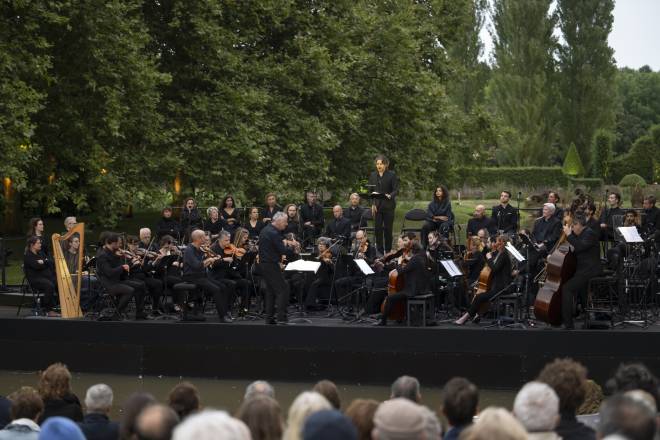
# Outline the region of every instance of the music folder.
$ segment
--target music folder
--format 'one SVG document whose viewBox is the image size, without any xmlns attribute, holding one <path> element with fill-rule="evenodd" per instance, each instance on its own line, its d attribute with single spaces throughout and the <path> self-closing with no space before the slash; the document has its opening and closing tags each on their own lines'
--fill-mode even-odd
<svg viewBox="0 0 660 440">
<path fill-rule="evenodd" d="M 285 267 L 285 271 L 310 272 L 316 273 L 322 264 L 318 261 L 309 261 L 300 259 L 302 260 L 297 260 L 290 263 Z"/>
</svg>

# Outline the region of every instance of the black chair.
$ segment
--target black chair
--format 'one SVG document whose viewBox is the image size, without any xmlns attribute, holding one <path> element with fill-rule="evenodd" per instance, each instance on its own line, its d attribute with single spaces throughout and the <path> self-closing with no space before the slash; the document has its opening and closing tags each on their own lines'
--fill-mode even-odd
<svg viewBox="0 0 660 440">
<path fill-rule="evenodd" d="M 433 321 L 433 317 L 435 313 L 435 295 L 432 293 L 425 294 L 414 296 L 407 299 L 406 314 L 407 326 L 411 326 L 411 317 L 413 310 L 419 308 L 421 305 L 421 326 L 425 327 L 429 322 Z"/>
<path fill-rule="evenodd" d="M 423 223 L 426 219 L 426 211 L 419 208 L 415 208 L 408 211 L 405 215 L 402 223 L 401 234 L 405 234 L 409 232 L 413 232 L 419 236 L 422 229 L 419 223 Z M 417 223 L 416 227 L 406 227 L 406 221 Z"/>
<path fill-rule="evenodd" d="M 593 324 L 592 317 L 605 317 L 609 316 L 609 327 L 613 327 L 616 313 L 616 307 L 618 303 L 618 280 L 616 276 L 601 276 L 590 279 L 588 286 L 587 303 L 584 312 L 584 324 L 585 328 L 590 328 Z M 597 320 L 602 323 L 604 320 Z"/>
<path fill-rule="evenodd" d="M 21 300 L 17 311 L 16 316 L 19 316 L 22 309 L 24 305 L 27 305 L 25 301 L 27 295 L 29 294 L 31 297 L 32 315 L 37 316 L 43 315 L 41 308 L 41 298 L 43 294 L 34 289 L 29 282 L 25 274 L 23 265 L 21 265 L 21 270 L 23 273 L 23 279 L 21 285 Z"/>
</svg>

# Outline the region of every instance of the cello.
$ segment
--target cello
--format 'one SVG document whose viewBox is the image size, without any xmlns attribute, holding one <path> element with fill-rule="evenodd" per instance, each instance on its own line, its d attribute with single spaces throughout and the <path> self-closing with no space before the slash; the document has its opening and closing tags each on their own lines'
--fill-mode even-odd
<svg viewBox="0 0 660 440">
<path fill-rule="evenodd" d="M 563 231 L 560 238 L 550 254 L 548 256 L 546 262 L 546 279 L 543 285 L 539 290 L 534 305 L 534 315 L 536 319 L 555 326 L 562 324 L 562 291 L 563 285 L 575 274 L 577 262 L 576 258 L 567 240 L 566 234 Z M 572 224 L 572 218 L 568 214 L 564 219 L 564 224 Z"/>
<path fill-rule="evenodd" d="M 483 268 L 481 269 L 474 294 L 471 301 L 474 302 L 477 297 L 489 291 L 491 287 L 493 279 L 493 275 L 491 267 L 485 261 Z M 479 307 L 478 314 L 483 316 L 488 310 L 490 306 L 490 302 L 487 302 Z M 502 251 L 501 246 L 502 241 L 496 241 L 493 251 Z M 478 252 L 482 252 L 485 246 L 482 242 L 480 245 L 475 243 L 475 248 Z"/>
<path fill-rule="evenodd" d="M 394 269 L 389 273 L 388 282 L 388 288 L 387 292 L 389 296 L 398 292 L 405 288 L 405 279 L 403 275 L 399 275 L 398 270 Z M 391 309 L 389 314 L 386 319 L 401 321 L 405 318 L 405 310 L 404 303 L 399 302 Z M 411 256 L 412 241 L 410 240 L 402 250 L 398 263 L 399 266 L 405 265 Z M 381 305 L 381 313 L 384 313 L 386 298 Z"/>
</svg>

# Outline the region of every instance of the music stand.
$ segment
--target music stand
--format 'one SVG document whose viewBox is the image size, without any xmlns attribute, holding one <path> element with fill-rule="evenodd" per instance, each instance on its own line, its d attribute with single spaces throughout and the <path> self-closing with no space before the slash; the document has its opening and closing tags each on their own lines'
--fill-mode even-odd
<svg viewBox="0 0 660 440">
<path fill-rule="evenodd" d="M 310 273 L 316 274 L 322 263 L 318 261 L 311 261 L 299 259 L 292 262 L 288 263 L 284 270 L 286 272 L 303 273 L 301 274 Z M 299 294 L 298 303 L 298 315 L 299 316 L 289 321 L 292 323 L 305 324 L 312 324 L 312 321 L 304 317 L 304 306 L 302 302 L 302 289 Z"/>
<path fill-rule="evenodd" d="M 455 298 L 455 291 L 457 283 L 456 280 L 464 275 L 459 267 L 455 264 L 453 260 L 449 259 L 439 260 L 440 265 L 448 276 L 448 290 L 445 296 L 444 306 L 447 319 L 440 321 L 440 323 L 453 322 L 454 318 L 450 317 L 450 312 L 449 297 Z"/>
</svg>

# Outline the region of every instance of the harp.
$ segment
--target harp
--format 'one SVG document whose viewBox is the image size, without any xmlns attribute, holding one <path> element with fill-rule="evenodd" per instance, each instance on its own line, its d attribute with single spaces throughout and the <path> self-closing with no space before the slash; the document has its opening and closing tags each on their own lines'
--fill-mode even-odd
<svg viewBox="0 0 660 440">
<path fill-rule="evenodd" d="M 82 272 L 84 257 L 84 223 L 78 223 L 68 232 L 64 235 L 56 234 L 52 234 L 53 253 L 61 310 L 61 316 L 64 318 L 79 318 L 83 316 L 80 307 L 80 296 L 82 277 Z M 72 275 L 69 271 L 64 254 L 64 247 L 61 245 L 76 234 L 79 236 L 80 244 L 77 261 L 77 273 Z"/>
</svg>

